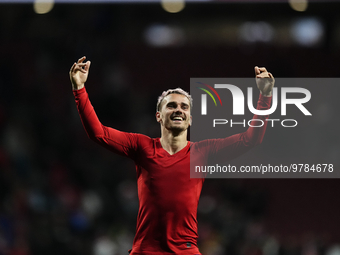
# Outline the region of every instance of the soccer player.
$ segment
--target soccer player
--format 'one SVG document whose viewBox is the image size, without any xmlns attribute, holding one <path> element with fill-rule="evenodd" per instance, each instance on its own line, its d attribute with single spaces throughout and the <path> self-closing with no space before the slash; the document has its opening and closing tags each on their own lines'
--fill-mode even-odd
<svg viewBox="0 0 340 255">
<path fill-rule="evenodd" d="M 190 159 L 197 165 L 204 165 L 212 158 L 220 158 L 224 161 L 234 158 L 247 151 L 262 141 L 266 128 L 266 124 L 261 127 L 249 127 L 246 132 L 221 139 L 212 139 L 194 143 L 187 140 L 187 131 L 191 123 L 192 98 L 188 93 L 180 89 L 169 90 L 162 93 L 158 100 L 157 106 L 156 119 L 160 124 L 161 132 L 161 138 L 153 138 L 140 134 L 122 132 L 101 124 L 90 102 L 84 85 L 89 73 L 90 61 L 84 62 L 86 57 L 83 57 L 73 64 L 69 72 L 76 103 L 83 125 L 89 137 L 94 141 L 120 155 L 126 156 L 134 160 L 136 166 L 139 202 L 139 209 L 135 237 L 130 255 L 155 255 L 166 254 L 189 255 L 200 255 L 197 245 L 198 232 L 197 227 L 197 209 L 204 178 L 190 178 Z M 263 67 L 255 67 L 256 82 L 260 92 L 260 97 L 258 102 L 257 109 L 262 110 L 270 108 L 272 90 L 274 85 L 274 77 Z M 256 116 L 252 119 L 260 119 L 265 120 L 268 116 Z"/>
</svg>

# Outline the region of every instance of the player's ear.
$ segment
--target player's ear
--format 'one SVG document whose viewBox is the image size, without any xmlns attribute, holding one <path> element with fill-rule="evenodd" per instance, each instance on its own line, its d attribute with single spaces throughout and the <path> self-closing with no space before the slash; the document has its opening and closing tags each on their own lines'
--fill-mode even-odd
<svg viewBox="0 0 340 255">
<path fill-rule="evenodd" d="M 193 125 L 192 124 L 192 115 L 190 115 L 190 119 L 189 126 Z"/>
<path fill-rule="evenodd" d="M 156 114 L 156 118 L 157 122 L 159 122 L 160 124 L 161 120 L 161 115 L 159 111 L 157 111 Z"/>
</svg>

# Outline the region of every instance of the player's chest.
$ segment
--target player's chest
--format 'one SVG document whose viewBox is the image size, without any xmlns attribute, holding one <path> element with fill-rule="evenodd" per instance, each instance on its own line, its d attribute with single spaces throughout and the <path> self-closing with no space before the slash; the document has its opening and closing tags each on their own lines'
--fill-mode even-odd
<svg viewBox="0 0 340 255">
<path fill-rule="evenodd" d="M 154 156 L 152 155 L 148 156 L 146 155 L 140 160 L 139 164 L 141 168 L 145 175 L 147 175 L 148 179 L 153 180 L 170 180 L 174 179 L 178 180 L 190 178 L 190 157 L 189 153 L 181 156 L 177 155 L 158 155 Z"/>
</svg>

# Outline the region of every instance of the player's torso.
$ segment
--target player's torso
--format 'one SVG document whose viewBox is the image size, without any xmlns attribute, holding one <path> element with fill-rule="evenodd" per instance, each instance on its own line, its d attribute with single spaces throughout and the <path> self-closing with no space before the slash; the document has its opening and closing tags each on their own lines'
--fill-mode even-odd
<svg viewBox="0 0 340 255">
<path fill-rule="evenodd" d="M 137 174 L 139 190 L 141 193 L 139 198 L 142 200 L 146 193 L 148 199 L 154 199 L 154 204 L 156 204 L 166 211 L 173 211 L 184 210 L 189 207 L 193 206 L 197 207 L 197 205 L 203 182 L 201 179 L 190 179 L 190 146 L 189 144 L 180 151 L 172 155 L 165 151 L 161 146 L 158 139 L 154 139 L 153 144 L 148 149 L 144 149 L 137 165 Z"/>
<path fill-rule="evenodd" d="M 166 250 L 172 251 L 175 249 L 187 249 L 187 242 L 191 243 L 195 245 L 197 241 L 197 221 L 196 219 L 198 202 L 203 183 L 203 179 L 190 179 L 190 146 L 189 144 L 183 149 L 172 156 L 160 147 L 159 141 L 154 139 L 153 144 L 149 144 L 148 148 L 144 147 L 137 162 L 138 193 L 140 205 L 138 217 L 136 238 L 134 243 L 135 247 L 149 247 L 153 245 L 161 247 Z"/>
</svg>

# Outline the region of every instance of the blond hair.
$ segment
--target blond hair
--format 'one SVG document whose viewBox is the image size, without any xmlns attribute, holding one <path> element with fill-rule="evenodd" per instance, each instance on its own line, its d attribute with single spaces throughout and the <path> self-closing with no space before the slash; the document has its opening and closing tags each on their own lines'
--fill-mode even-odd
<svg viewBox="0 0 340 255">
<path fill-rule="evenodd" d="M 182 89 L 181 88 L 177 88 L 175 89 L 168 89 L 167 91 L 163 91 L 161 95 L 158 98 L 156 109 L 156 111 L 160 111 L 160 107 L 163 100 L 167 95 L 172 94 L 178 94 L 183 95 L 187 97 L 190 103 L 190 113 L 193 105 L 193 100 L 190 94 Z"/>
</svg>

